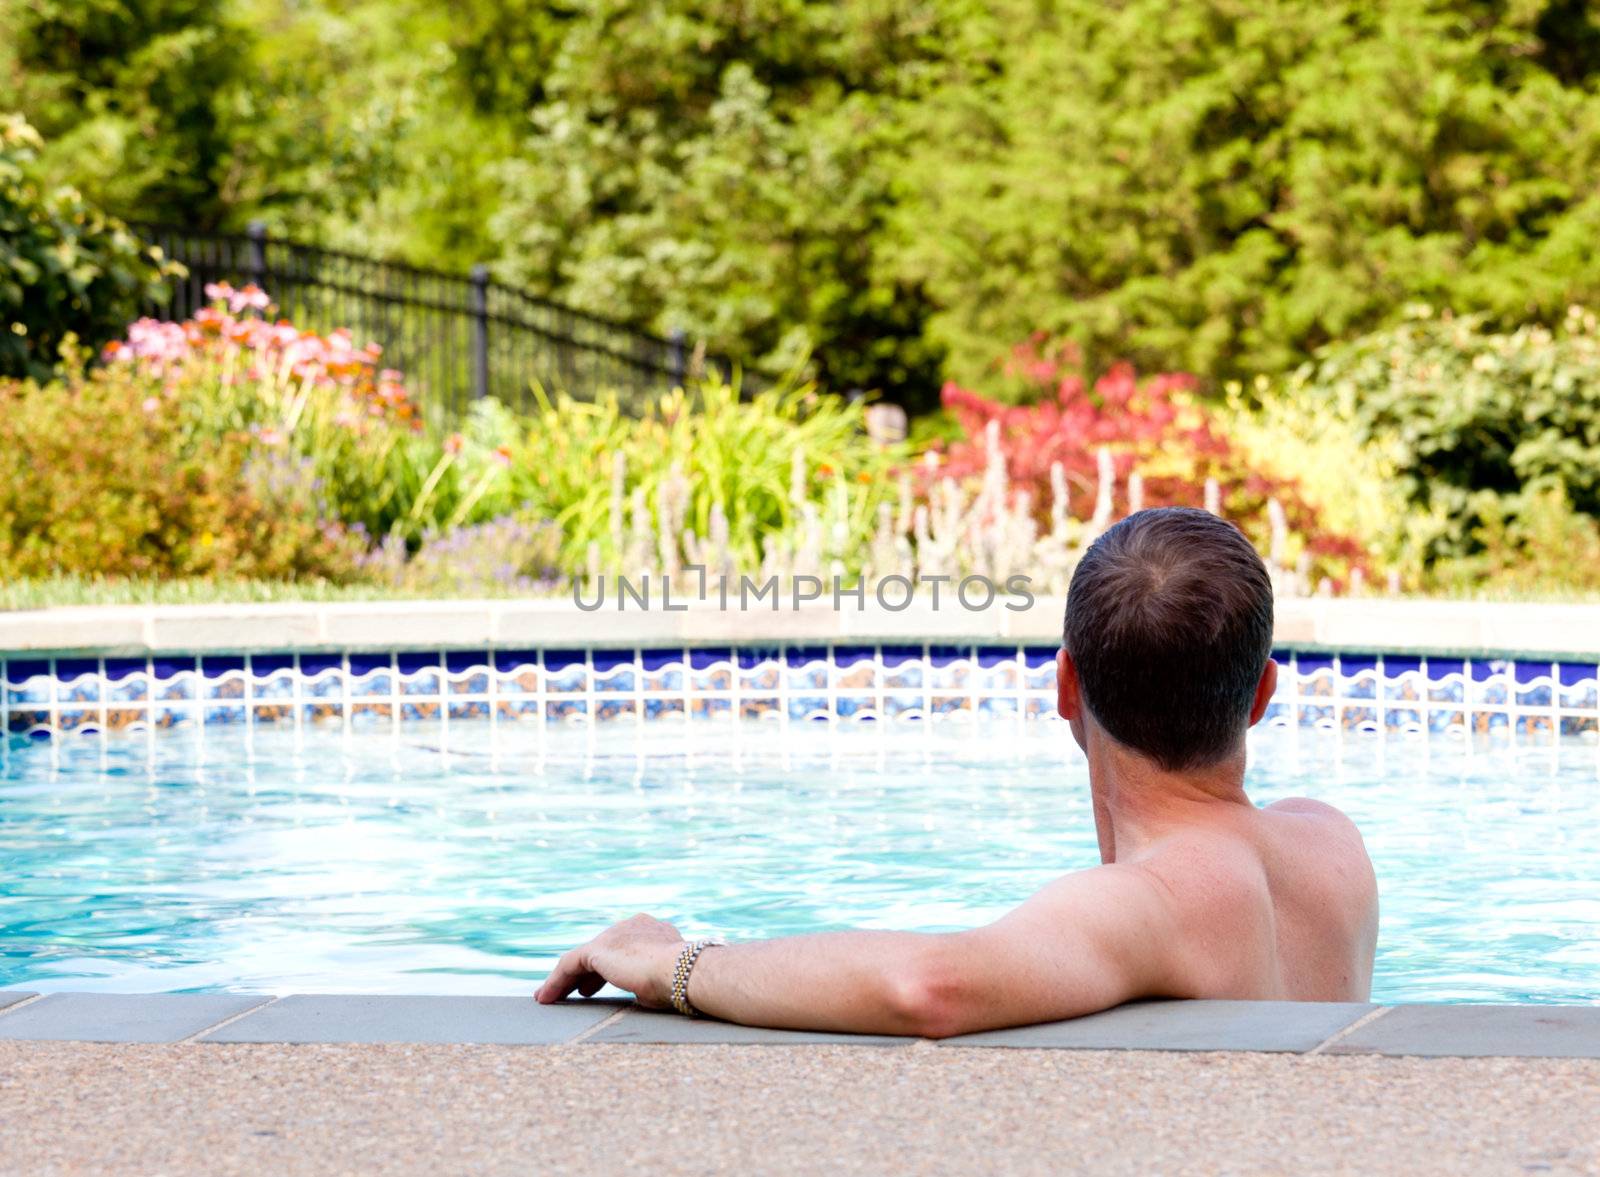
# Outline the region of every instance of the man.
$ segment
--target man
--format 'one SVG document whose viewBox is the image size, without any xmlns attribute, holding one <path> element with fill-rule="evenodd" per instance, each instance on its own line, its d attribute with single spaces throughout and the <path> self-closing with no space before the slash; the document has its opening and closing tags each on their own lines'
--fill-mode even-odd
<svg viewBox="0 0 1600 1177">
<path fill-rule="evenodd" d="M 1142 997 L 1362 1001 L 1368 997 L 1377 927 L 1376 881 L 1359 832 L 1338 810 L 1315 800 L 1287 799 L 1258 810 L 1243 792 L 1246 729 L 1261 719 L 1274 692 L 1278 668 L 1270 658 L 1273 602 L 1269 573 L 1237 528 L 1201 510 L 1170 508 L 1138 512 L 1108 530 L 1087 551 L 1072 580 L 1058 671 L 1058 708 L 1086 755 L 1102 865 L 1061 877 L 989 927 L 949 934 L 870 932 L 829 933 L 726 946 L 686 944 L 671 925 L 639 914 L 565 955 L 536 995 L 542 1003 L 595 993 L 606 981 L 634 993 L 641 1003 L 761 1026 L 936 1037 L 1078 1016 Z"/>
</svg>

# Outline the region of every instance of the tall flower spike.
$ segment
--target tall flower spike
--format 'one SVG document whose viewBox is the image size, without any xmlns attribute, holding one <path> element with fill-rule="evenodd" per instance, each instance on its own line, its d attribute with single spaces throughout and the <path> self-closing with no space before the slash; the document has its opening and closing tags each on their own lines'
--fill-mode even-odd
<svg viewBox="0 0 1600 1177">
<path fill-rule="evenodd" d="M 893 574 L 898 564 L 898 557 L 893 510 L 888 502 L 881 502 L 878 507 L 876 528 L 871 543 L 869 566 L 863 573 L 863 580 L 871 585 L 886 576 Z"/>
<path fill-rule="evenodd" d="M 1051 513 L 1052 535 L 1064 539 L 1070 517 L 1070 496 L 1064 464 L 1058 460 L 1051 463 L 1050 478 L 1052 494 Z"/>
<path fill-rule="evenodd" d="M 632 577 L 639 578 L 651 571 L 654 563 L 651 557 L 652 542 L 651 529 L 651 519 L 644 487 L 636 487 L 631 495 L 630 514 L 630 531 L 627 552 L 623 559 L 622 572 Z"/>
<path fill-rule="evenodd" d="M 1115 480 L 1115 469 L 1109 449 L 1102 446 L 1097 450 L 1098 484 L 1096 502 L 1085 540 L 1086 545 L 1101 534 L 1111 523 L 1113 511 L 1113 491 Z"/>
<path fill-rule="evenodd" d="M 624 542 L 626 462 L 626 453 L 620 449 L 613 454 L 610 502 L 610 533 L 613 557 L 620 558 Z"/>
<path fill-rule="evenodd" d="M 720 579 L 731 576 L 734 571 L 734 562 L 731 550 L 730 529 L 723 503 L 718 501 L 713 503 L 709 521 L 709 551 L 705 554 L 710 574 Z"/>
<path fill-rule="evenodd" d="M 1278 498 L 1274 497 L 1268 500 L 1268 510 L 1271 533 L 1268 561 L 1270 569 L 1281 571 L 1286 569 L 1288 530 L 1287 517 L 1284 509 Z"/>
</svg>

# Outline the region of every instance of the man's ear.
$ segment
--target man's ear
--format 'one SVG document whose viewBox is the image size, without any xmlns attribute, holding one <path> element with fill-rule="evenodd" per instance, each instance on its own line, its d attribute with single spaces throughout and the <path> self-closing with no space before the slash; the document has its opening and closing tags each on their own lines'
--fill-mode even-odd
<svg viewBox="0 0 1600 1177">
<path fill-rule="evenodd" d="M 1278 673 L 1278 666 L 1274 659 L 1269 658 L 1257 686 L 1249 717 L 1249 725 L 1254 726 L 1262 719 L 1276 690 Z"/>
<path fill-rule="evenodd" d="M 1066 648 L 1062 647 L 1058 652 L 1056 662 L 1058 694 L 1058 712 L 1061 717 L 1070 722 L 1079 718 L 1082 711 L 1080 686 L 1076 668 Z"/>
</svg>

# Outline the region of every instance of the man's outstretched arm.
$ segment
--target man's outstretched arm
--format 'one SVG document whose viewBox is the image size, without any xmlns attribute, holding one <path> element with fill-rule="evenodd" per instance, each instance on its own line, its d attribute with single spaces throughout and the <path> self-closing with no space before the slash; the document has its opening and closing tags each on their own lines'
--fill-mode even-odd
<svg viewBox="0 0 1600 1177">
<path fill-rule="evenodd" d="M 1137 868 L 1106 866 L 1068 876 L 1048 886 L 996 923 L 967 932 L 928 934 L 865 931 L 817 934 L 708 949 L 699 957 L 691 977 L 687 998 L 702 1013 L 738 1023 L 773 1027 L 942 1037 L 985 1029 L 1073 1017 L 1161 991 L 1168 980 L 1172 915 L 1157 885 Z M 556 1002 L 574 991 L 592 996 L 607 980 L 653 1008 L 669 1005 L 672 972 L 683 942 L 673 926 L 638 915 L 565 955 L 537 994 L 541 1002 Z"/>
</svg>

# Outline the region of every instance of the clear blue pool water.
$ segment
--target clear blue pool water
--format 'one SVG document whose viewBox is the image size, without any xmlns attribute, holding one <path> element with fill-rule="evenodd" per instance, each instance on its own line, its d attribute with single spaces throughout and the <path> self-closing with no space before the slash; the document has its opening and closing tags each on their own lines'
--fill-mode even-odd
<svg viewBox="0 0 1600 1177">
<path fill-rule="evenodd" d="M 992 919 L 1057 874 L 1097 861 L 1083 763 L 1060 724 L 947 725 L 776 729 L 654 725 L 529 732 L 460 724 L 380 736 L 336 733 L 128 737 L 8 745 L 0 772 L 0 987 L 123 991 L 239 990 L 527 994 L 561 951 L 616 919 L 644 909 L 695 931 L 739 938 L 848 927 L 951 929 Z M 1386 1001 L 1600 1002 L 1600 753 L 1592 746 L 1469 752 L 1458 743 L 1281 730 L 1253 732 L 1251 784 L 1258 802 L 1304 793 L 1344 807 L 1363 826 L 1379 875 L 1384 910 L 1374 997 Z"/>
</svg>

